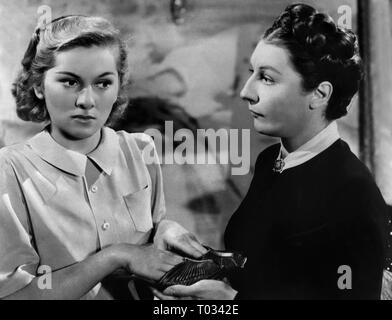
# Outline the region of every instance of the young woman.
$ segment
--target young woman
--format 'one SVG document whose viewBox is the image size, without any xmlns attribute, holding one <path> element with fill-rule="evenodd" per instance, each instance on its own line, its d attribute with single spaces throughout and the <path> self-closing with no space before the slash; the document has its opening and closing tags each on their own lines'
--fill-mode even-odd
<svg viewBox="0 0 392 320">
<path fill-rule="evenodd" d="M 152 139 L 145 135 L 114 131 L 104 125 L 115 118 L 124 100 L 122 90 L 126 81 L 126 50 L 117 30 L 104 18 L 77 16 L 67 16 L 55 20 L 43 29 L 36 28 L 22 62 L 23 67 L 14 84 L 13 93 L 16 99 L 18 116 L 24 120 L 48 123 L 47 127 L 25 143 L 2 148 L 0 156 L 0 297 L 12 299 L 110 299 L 114 297 L 104 284 L 109 276 L 121 270 L 155 281 L 183 259 L 179 256 L 165 250 L 170 246 L 196 257 L 206 251 L 192 235 L 176 223 L 166 220 L 161 173 L 158 162 L 146 162 L 143 150 L 155 151 Z M 154 235 L 155 245 L 148 244 Z"/>
<path fill-rule="evenodd" d="M 329 16 L 318 12 L 308 5 L 298 4 L 287 7 L 266 32 L 258 44 L 251 57 L 250 77 L 240 94 L 248 103 L 255 129 L 260 133 L 281 138 L 281 143 L 272 146 L 260 153 L 255 166 L 255 174 L 246 197 L 232 217 L 225 232 L 226 249 L 242 251 L 248 258 L 243 272 L 230 278 L 230 284 L 213 280 L 203 280 L 189 287 L 173 286 L 154 294 L 163 299 L 169 299 L 185 297 L 215 299 L 379 299 L 383 269 L 386 216 L 386 205 L 369 171 L 350 150 L 347 144 L 340 139 L 335 120 L 345 115 L 349 104 L 358 87 L 361 76 L 361 65 L 356 36 L 350 31 L 338 27 Z"/>
</svg>

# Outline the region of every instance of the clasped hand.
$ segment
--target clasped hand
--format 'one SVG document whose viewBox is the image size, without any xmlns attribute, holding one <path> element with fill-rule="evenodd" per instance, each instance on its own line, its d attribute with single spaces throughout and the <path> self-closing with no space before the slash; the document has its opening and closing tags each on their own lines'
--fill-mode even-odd
<svg viewBox="0 0 392 320">
<path fill-rule="evenodd" d="M 195 236 L 175 221 L 167 220 L 162 220 L 158 225 L 154 238 L 154 243 L 159 249 L 163 250 L 176 251 L 194 258 L 198 258 L 207 252 L 207 249 L 202 246 Z"/>
<path fill-rule="evenodd" d="M 187 255 L 192 257 L 197 258 L 207 252 L 207 251 L 199 242 L 195 236 L 176 222 L 168 220 L 162 220 L 158 225 L 156 231 L 153 244 L 139 245 L 123 244 L 116 246 L 116 257 L 120 259 L 121 265 L 130 272 L 141 278 L 152 281 L 157 281 L 167 272 L 176 265 L 183 261 L 183 256 Z M 177 253 L 169 252 L 176 251 Z"/>
<path fill-rule="evenodd" d="M 156 289 L 152 289 L 153 294 L 160 300 L 233 300 L 237 293 L 229 284 L 223 281 L 215 280 L 210 280 L 201 280 L 190 286 L 178 285 L 171 286 L 167 288 L 162 292 L 161 292 Z"/>
<path fill-rule="evenodd" d="M 213 280 L 202 280 L 190 286 L 177 285 L 166 288 L 163 293 L 153 288 L 152 290 L 155 296 L 160 299 L 165 300 L 192 299 L 204 299 L 209 300 L 214 299 L 225 300 L 229 300 L 233 299 L 237 293 L 230 285 L 223 281 Z M 200 257 L 208 251 L 200 244 L 196 237 L 176 222 L 168 220 L 164 220 L 159 223 L 158 229 L 154 238 L 154 242 L 158 248 L 165 250 L 172 250 L 173 248 L 190 256 L 196 258 Z"/>
</svg>

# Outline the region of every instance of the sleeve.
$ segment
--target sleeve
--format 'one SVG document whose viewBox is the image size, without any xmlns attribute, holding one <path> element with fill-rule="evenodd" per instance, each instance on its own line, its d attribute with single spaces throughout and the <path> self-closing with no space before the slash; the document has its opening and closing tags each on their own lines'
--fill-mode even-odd
<svg viewBox="0 0 392 320">
<path fill-rule="evenodd" d="M 338 194 L 335 204 L 337 218 L 335 238 L 336 242 L 334 257 L 336 264 L 349 267 L 351 271 L 351 282 L 349 288 L 337 290 L 337 297 L 340 299 L 380 299 L 385 249 L 387 214 L 387 207 L 383 198 L 378 188 L 372 179 L 373 178 L 359 177 L 350 180 L 342 189 L 338 190 Z M 336 274 L 338 278 L 340 274 Z"/>
<path fill-rule="evenodd" d="M 39 261 L 39 256 L 33 247 L 31 242 L 32 238 L 28 222 L 28 213 L 24 203 L 23 194 L 19 186 L 17 178 L 11 164 L 0 157 L 0 298 L 7 296 L 21 289 L 30 283 L 35 276 Z"/>
</svg>

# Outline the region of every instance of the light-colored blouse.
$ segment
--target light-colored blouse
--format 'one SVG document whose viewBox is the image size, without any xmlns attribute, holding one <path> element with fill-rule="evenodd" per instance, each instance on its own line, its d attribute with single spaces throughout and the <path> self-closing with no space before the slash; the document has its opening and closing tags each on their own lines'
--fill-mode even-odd
<svg viewBox="0 0 392 320">
<path fill-rule="evenodd" d="M 26 142 L 0 149 L 0 298 L 9 295 L 29 284 L 37 274 L 39 266 L 47 266 L 53 271 L 66 267 L 82 260 L 109 245 L 119 243 L 143 244 L 147 242 L 153 228 L 165 215 L 165 207 L 161 172 L 153 141 L 147 134 L 130 134 L 123 131 L 117 132 L 105 127 L 102 131 L 101 141 L 98 147 L 87 156 L 67 149 L 57 143 L 46 130 L 41 132 Z M 83 298 L 91 299 L 109 297 L 100 283 Z M 100 172 L 94 180 L 88 182 L 86 178 L 86 166 L 92 162 Z"/>
</svg>

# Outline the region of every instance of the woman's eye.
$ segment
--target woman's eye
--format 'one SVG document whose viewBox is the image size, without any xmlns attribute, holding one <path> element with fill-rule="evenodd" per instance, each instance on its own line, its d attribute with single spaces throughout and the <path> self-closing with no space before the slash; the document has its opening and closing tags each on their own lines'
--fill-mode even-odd
<svg viewBox="0 0 392 320">
<path fill-rule="evenodd" d="M 74 87 L 78 85 L 78 81 L 73 79 L 62 79 L 64 80 L 60 80 L 66 88 L 67 87 Z"/>
<path fill-rule="evenodd" d="M 274 84 L 274 80 L 263 74 L 260 74 L 260 75 L 259 79 L 263 82 L 268 85 Z"/>
<path fill-rule="evenodd" d="M 263 73 L 260 73 L 258 77 L 261 81 L 268 85 L 274 84 L 274 80 L 267 76 Z M 250 68 L 249 71 L 252 76 L 254 73 L 254 69 Z"/>
<path fill-rule="evenodd" d="M 101 82 L 97 82 L 96 85 L 97 87 L 101 89 L 105 89 L 109 87 L 112 83 L 111 81 L 99 81 Z"/>
</svg>

